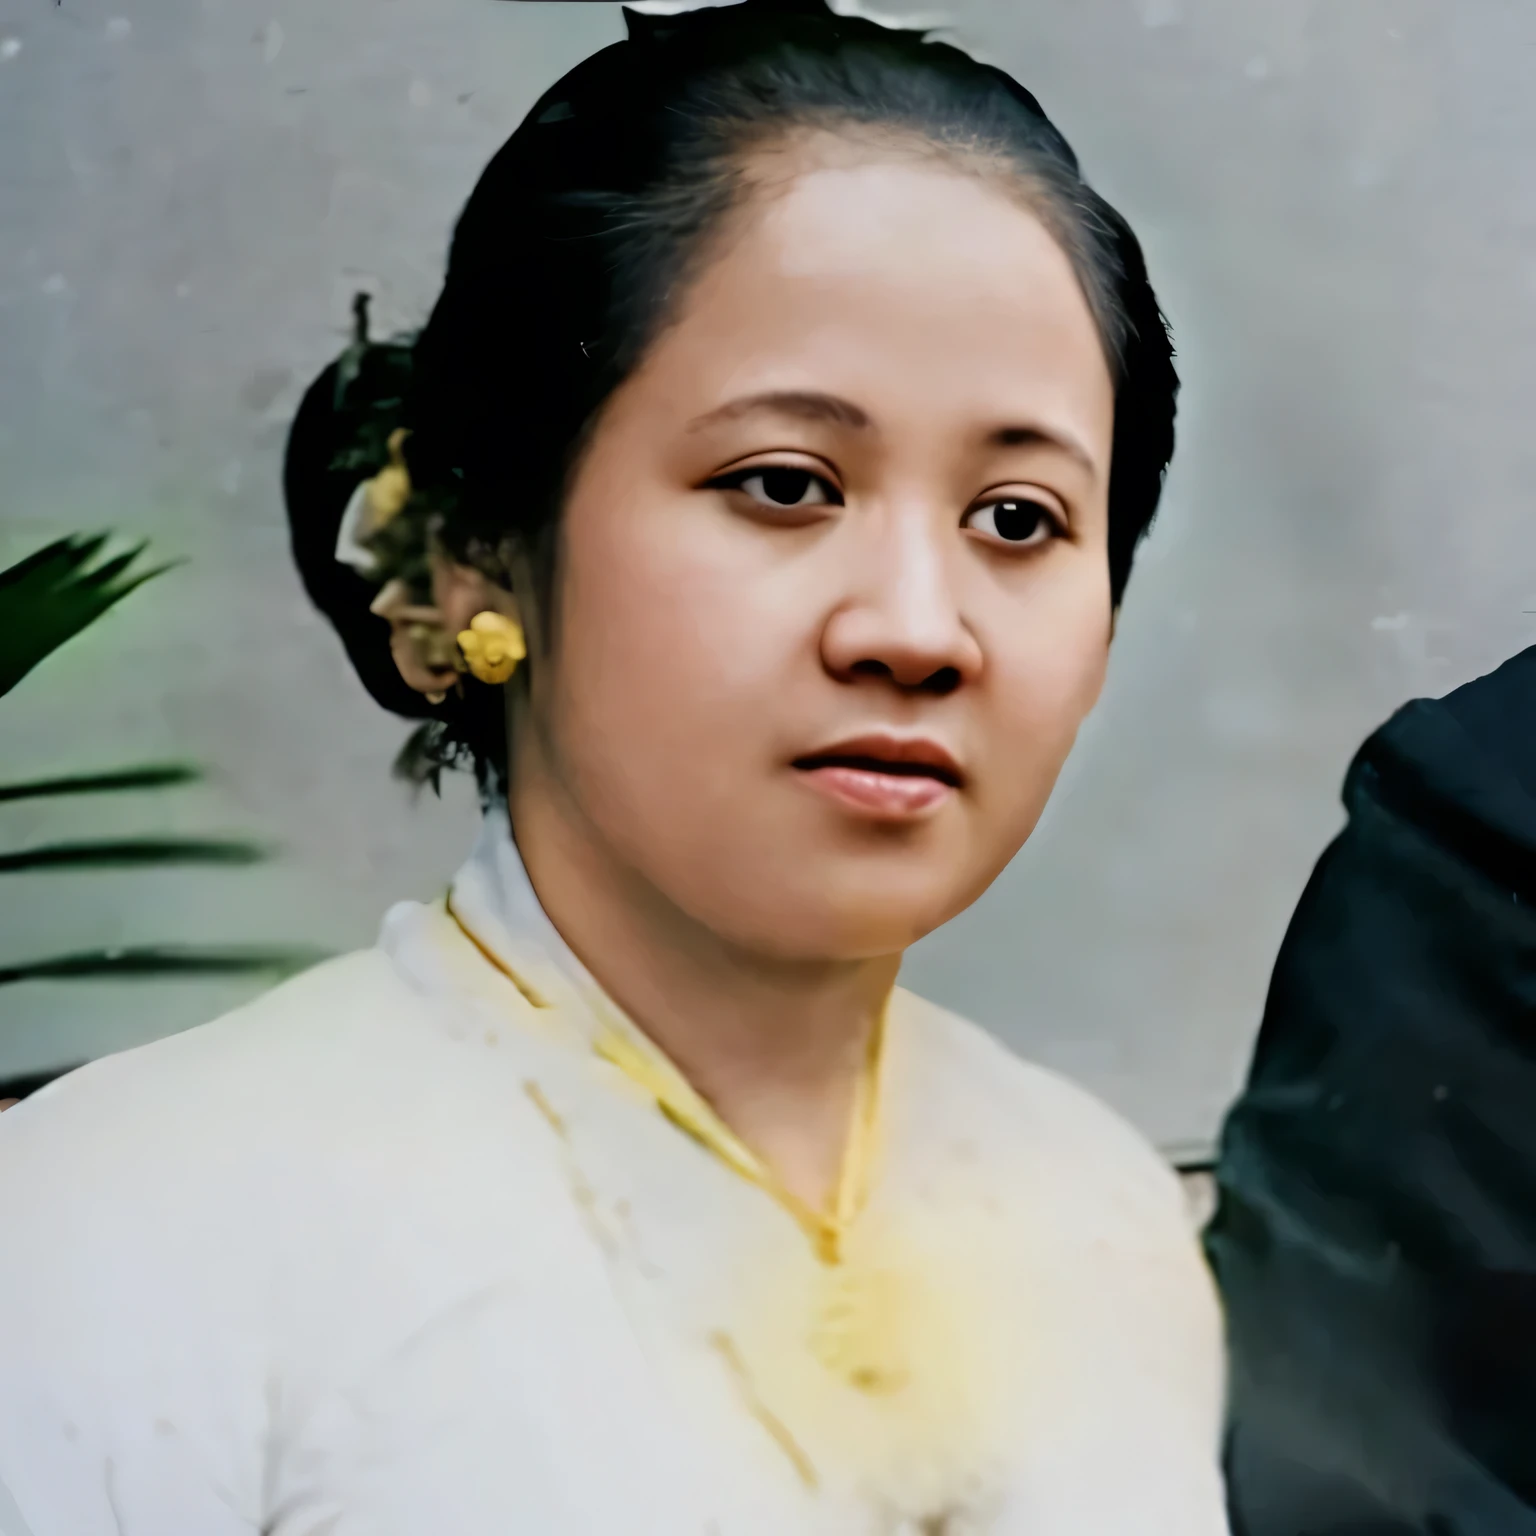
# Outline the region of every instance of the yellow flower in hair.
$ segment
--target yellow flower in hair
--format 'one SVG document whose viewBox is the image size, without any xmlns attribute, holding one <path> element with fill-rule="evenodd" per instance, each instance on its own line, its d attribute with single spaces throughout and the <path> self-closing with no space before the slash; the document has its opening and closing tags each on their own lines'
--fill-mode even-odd
<svg viewBox="0 0 1536 1536">
<path fill-rule="evenodd" d="M 469 628 L 458 633 L 457 639 L 467 667 L 478 680 L 488 684 L 503 684 L 511 677 L 520 661 L 527 655 L 523 630 L 517 622 L 499 613 L 488 610 L 477 614 L 471 619 Z"/>
<path fill-rule="evenodd" d="M 409 431 L 400 427 L 391 433 L 387 443 L 391 461 L 367 483 L 365 492 L 369 514 L 369 532 L 377 532 L 396 517 L 412 495 L 412 485 L 403 452 L 403 443 Z"/>
</svg>

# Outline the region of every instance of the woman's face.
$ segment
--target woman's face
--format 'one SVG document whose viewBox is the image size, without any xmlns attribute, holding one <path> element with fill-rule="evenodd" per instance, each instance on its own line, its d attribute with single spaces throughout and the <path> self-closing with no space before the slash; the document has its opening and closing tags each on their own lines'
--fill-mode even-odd
<svg viewBox="0 0 1536 1536">
<path fill-rule="evenodd" d="M 785 959 L 854 959 L 896 952 L 962 910 L 985 890 L 1033 830 L 1080 724 L 1101 689 L 1112 623 L 1105 533 L 1114 392 L 1097 329 L 1068 260 L 1038 220 L 994 184 L 922 157 L 839 157 L 803 148 L 796 163 L 776 156 L 773 190 L 754 197 L 639 368 L 609 401 L 575 477 L 564 515 L 550 651 L 531 676 L 531 729 L 518 732 L 513 801 L 517 816 L 560 814 L 623 869 L 732 944 Z M 550 805 L 525 804 L 520 785 L 549 785 Z"/>
</svg>

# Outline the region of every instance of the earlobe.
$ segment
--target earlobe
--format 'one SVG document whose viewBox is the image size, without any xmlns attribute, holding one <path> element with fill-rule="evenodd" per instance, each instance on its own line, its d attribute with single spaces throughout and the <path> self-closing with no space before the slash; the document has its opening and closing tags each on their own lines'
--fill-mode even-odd
<svg viewBox="0 0 1536 1536">
<path fill-rule="evenodd" d="M 526 640 L 517 600 L 513 593 L 473 567 L 451 559 L 439 552 L 432 559 L 433 595 L 446 632 L 456 643 L 455 661 L 460 671 L 467 670 L 477 681 L 498 686 L 508 681 L 526 654 Z"/>
<path fill-rule="evenodd" d="M 391 653 L 402 678 L 409 687 L 423 694 L 434 704 L 441 703 L 457 679 L 457 656 L 453 642 L 446 630 L 440 612 L 433 606 L 414 603 L 409 585 L 398 579 L 385 584 L 370 606 L 370 611 L 389 622 Z"/>
<path fill-rule="evenodd" d="M 433 603 L 440 616 L 444 630 L 451 637 L 469 629 L 476 615 L 487 612 L 500 615 L 520 627 L 522 620 L 517 599 L 509 589 L 494 582 L 475 567 L 459 562 L 435 552 L 431 561 Z"/>
<path fill-rule="evenodd" d="M 432 557 L 433 601 L 419 604 L 405 581 L 394 579 L 380 591 L 369 609 L 391 625 L 391 652 L 403 680 L 435 705 L 442 702 L 466 670 L 484 684 L 506 683 L 527 651 L 515 596 L 472 567 L 438 554 Z"/>
</svg>

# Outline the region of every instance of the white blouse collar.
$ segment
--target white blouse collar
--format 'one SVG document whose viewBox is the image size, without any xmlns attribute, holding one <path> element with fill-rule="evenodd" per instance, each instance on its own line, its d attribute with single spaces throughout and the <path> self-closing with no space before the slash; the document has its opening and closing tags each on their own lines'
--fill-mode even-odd
<svg viewBox="0 0 1536 1536">
<path fill-rule="evenodd" d="M 583 1013 L 604 996 L 599 985 L 555 928 L 536 895 L 512 833 L 507 806 L 498 800 L 487 807 L 472 851 L 452 882 L 447 902 L 449 912 L 470 939 L 513 978 L 525 995 L 555 1007 L 581 1001 Z"/>
</svg>

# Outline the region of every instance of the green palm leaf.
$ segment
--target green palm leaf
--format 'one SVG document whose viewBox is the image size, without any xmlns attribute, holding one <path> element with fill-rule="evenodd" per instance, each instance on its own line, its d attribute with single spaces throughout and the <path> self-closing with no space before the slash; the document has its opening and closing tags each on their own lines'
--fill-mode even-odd
<svg viewBox="0 0 1536 1536">
<path fill-rule="evenodd" d="M 303 946 L 240 946 L 225 948 L 169 946 L 143 946 L 72 953 L 0 967 L 0 986 L 29 981 L 51 980 L 198 977 L 290 976 L 329 957 L 329 951 Z"/>
<path fill-rule="evenodd" d="M 134 566 L 146 547 L 142 542 L 127 552 L 97 563 L 107 541 L 107 535 L 71 535 L 47 546 L 0 573 L 0 697 L 11 690 L 35 666 L 140 585 L 172 567 L 175 561 L 135 571 Z"/>
<path fill-rule="evenodd" d="M 200 781 L 204 773 L 194 765 L 167 763 L 8 784 L 0 784 L 0 802 L 24 799 L 99 793 L 172 786 Z"/>
<path fill-rule="evenodd" d="M 51 869 L 95 869 L 181 865 L 243 865 L 259 862 L 268 855 L 258 844 L 237 840 L 182 838 L 134 838 L 128 839 L 51 844 L 18 851 L 0 853 L 0 874 Z"/>
<path fill-rule="evenodd" d="M 179 561 L 141 568 L 144 543 L 105 559 L 107 535 L 75 535 L 55 541 L 0 573 L 0 697 L 11 690 L 28 672 L 139 586 Z M 197 946 L 153 945 L 78 951 L 0 965 L 0 986 L 38 980 L 288 976 L 327 957 L 326 951 L 304 946 Z M 246 840 L 188 837 L 135 837 L 61 842 L 0 853 L 0 873 L 109 870 L 188 865 L 248 865 L 267 857 L 266 849 Z M 193 764 L 162 763 L 0 784 L 0 802 L 157 788 L 197 781 L 203 774 Z"/>
</svg>

